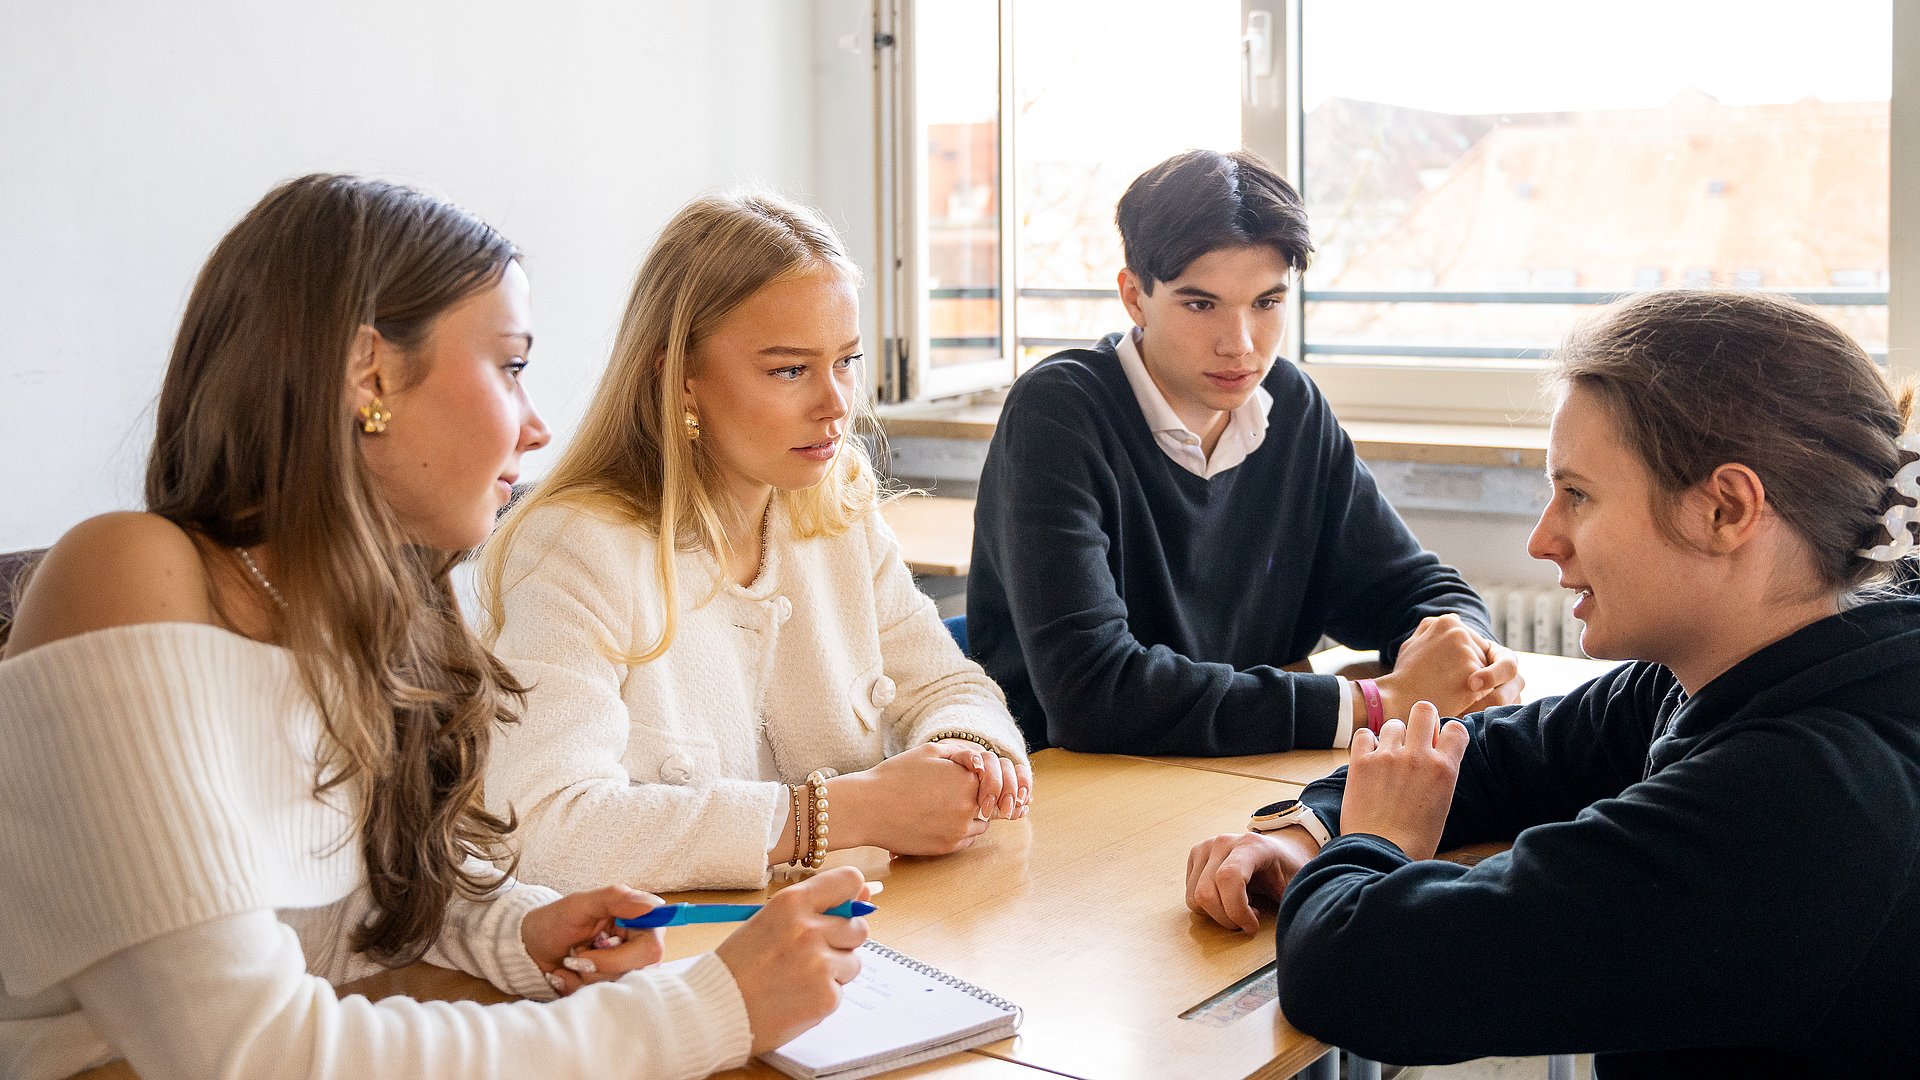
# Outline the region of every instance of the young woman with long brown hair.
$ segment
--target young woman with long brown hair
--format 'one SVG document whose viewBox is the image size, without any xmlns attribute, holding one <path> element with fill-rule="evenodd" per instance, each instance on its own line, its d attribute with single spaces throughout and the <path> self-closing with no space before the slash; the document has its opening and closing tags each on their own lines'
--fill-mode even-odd
<svg viewBox="0 0 1920 1080">
<path fill-rule="evenodd" d="M 143 1077 L 269 1077 L 694 1076 L 739 1063 L 818 1021 L 856 971 L 864 926 L 818 913 L 860 892 L 859 874 L 847 870 L 784 893 L 718 951 L 679 975 L 637 971 L 660 957 L 658 933 L 619 938 L 611 920 L 648 911 L 658 899 L 620 886 L 563 897 L 501 874 L 511 820 L 485 811 L 479 792 L 493 730 L 513 721 L 522 689 L 461 622 L 448 570 L 486 536 L 526 453 L 549 439 L 518 381 L 532 343 L 527 281 L 511 243 L 451 205 L 395 185 L 343 176 L 307 176 L 273 190 L 217 246 L 193 290 L 162 389 L 143 513 L 110 514 L 78 525 L 50 550 L 25 593 L 0 670 L 0 982 L 0 1075 L 60 1077 L 123 1054 Z M 478 1007 L 337 998 L 330 984 L 424 957 L 480 976 L 515 994 L 568 1001 Z"/>
<path fill-rule="evenodd" d="M 1421 1065 L 1489 1055 L 1595 1053 L 1600 1077 L 1913 1076 L 1912 1002 L 1920 956 L 1920 606 L 1887 583 L 1913 550 L 1920 475 L 1910 389 L 1895 393 L 1867 354 L 1824 316 L 1795 302 L 1757 294 L 1675 290 L 1630 299 L 1603 312 L 1560 350 L 1547 463 L 1553 493 L 1528 546 L 1577 594 L 1583 649 L 1596 657 L 1634 660 L 1565 696 L 1442 722 L 1427 702 L 1353 743 L 1349 768 L 1307 787 L 1300 800 L 1333 835 L 1323 846 L 1302 827 L 1209 839 L 1191 853 L 1188 904 L 1225 925 L 1256 929 L 1248 892 L 1279 897 L 1280 1006 L 1301 1030 L 1378 1060 Z M 1436 850 L 1494 840 L 1513 846 L 1471 867 L 1433 859 Z"/>
<path fill-rule="evenodd" d="M 586 417 L 555 468 L 503 523 L 482 556 L 481 587 L 498 653 L 533 690 L 525 717 L 492 758 L 486 793 L 497 814 L 516 810 L 527 824 L 523 869 L 530 879 L 562 887 L 607 878 L 658 889 L 756 887 L 776 864 L 817 863 L 825 847 L 876 845 L 904 854 L 941 855 L 971 844 L 992 819 L 1022 816 L 1032 784 L 1023 742 L 997 687 L 955 647 L 928 598 L 918 591 L 882 518 L 873 467 L 851 428 L 862 401 L 856 267 L 818 214 L 765 194 L 699 198 L 669 221 L 637 276 L 609 366 Z"/>
</svg>

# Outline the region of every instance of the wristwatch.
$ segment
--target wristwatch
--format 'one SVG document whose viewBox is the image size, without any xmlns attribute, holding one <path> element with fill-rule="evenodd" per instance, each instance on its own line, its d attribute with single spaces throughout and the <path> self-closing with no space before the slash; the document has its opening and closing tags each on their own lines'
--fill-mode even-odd
<svg viewBox="0 0 1920 1080">
<path fill-rule="evenodd" d="M 1273 833 L 1290 826 L 1298 826 L 1304 829 L 1322 846 L 1328 843 L 1331 837 L 1324 823 L 1310 807 L 1298 800 L 1289 799 L 1273 803 L 1262 807 L 1254 813 L 1249 824 L 1250 831 L 1261 833 Z"/>
</svg>

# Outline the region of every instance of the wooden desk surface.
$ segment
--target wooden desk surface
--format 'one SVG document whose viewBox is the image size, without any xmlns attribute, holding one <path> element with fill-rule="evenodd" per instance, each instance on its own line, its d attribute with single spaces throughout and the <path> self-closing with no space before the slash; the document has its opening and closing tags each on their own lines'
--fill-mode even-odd
<svg viewBox="0 0 1920 1080">
<path fill-rule="evenodd" d="M 1273 1002 L 1223 1027 L 1179 1019 L 1178 1015 L 1274 960 L 1272 934 L 1235 934 L 1188 912 L 1183 903 L 1186 854 L 1198 838 L 1244 827 L 1248 809 L 1298 790 L 1293 785 L 1137 759 L 1049 750 L 1035 755 L 1035 801 L 1028 819 L 995 823 L 975 848 L 940 859 L 895 858 L 871 847 L 836 853 L 829 861 L 860 866 L 869 877 L 887 882 L 879 911 L 867 919 L 874 939 L 1015 1002 L 1025 1010 L 1018 1036 L 895 1075 L 957 1077 L 967 1080 L 1039 1080 L 1037 1069 L 1093 1080 L 1202 1075 L 1213 1077 L 1286 1077 L 1310 1063 L 1327 1048 L 1287 1026 Z M 343 992 L 491 1002 L 508 998 L 479 979 L 422 964 L 342 986 Z M 733 928 L 691 925 L 667 933 L 668 959 L 710 950 Z M 753 900 L 755 893 L 674 893 L 674 900 Z M 756 1062 L 728 1077 L 772 1077 L 778 1074 Z M 122 1063 L 86 1076 L 131 1078 Z"/>
<path fill-rule="evenodd" d="M 930 576 L 965 576 L 970 570 L 975 500 L 963 498 L 910 495 L 895 500 L 882 509 L 885 519 L 899 539 L 904 560 L 915 574 Z"/>
<path fill-rule="evenodd" d="M 1221 758 L 1167 756 L 1147 759 L 1198 769 L 1304 785 L 1329 774 L 1348 762 L 1346 749 L 1321 749 Z M 1522 693 L 1523 703 L 1563 694 L 1618 666 L 1620 662 L 1529 653 L 1519 653 L 1525 684 Z M 1352 663 L 1370 661 L 1374 654 L 1337 647 L 1314 655 L 1311 659 L 1316 673 L 1335 673 Z"/>
<path fill-rule="evenodd" d="M 1075 754 L 1055 749 L 1035 754 L 1035 803 L 1027 820 L 996 823 L 973 849 L 940 859 L 886 858 L 866 848 L 837 856 L 886 883 L 880 911 L 867 919 L 874 939 L 1022 1005 L 1025 1015 L 1019 1035 L 977 1051 L 1077 1078 L 1290 1076 L 1327 1048 L 1288 1027 L 1272 1003 L 1223 1028 L 1180 1019 L 1178 1015 L 1274 960 L 1271 933 L 1248 936 L 1226 930 L 1188 912 L 1183 903 L 1186 854 L 1198 839 L 1244 826 L 1249 808 L 1296 792 L 1295 786 L 1116 756 Z M 726 935 L 726 927 L 687 927 L 669 934 L 668 958 L 709 950 Z M 690 893 L 673 899 L 734 899 L 739 893 Z"/>
</svg>

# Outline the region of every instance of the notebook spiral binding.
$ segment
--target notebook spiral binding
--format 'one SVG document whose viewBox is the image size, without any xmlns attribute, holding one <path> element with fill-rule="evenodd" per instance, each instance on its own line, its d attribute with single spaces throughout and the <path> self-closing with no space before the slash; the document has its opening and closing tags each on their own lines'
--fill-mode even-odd
<svg viewBox="0 0 1920 1080">
<path fill-rule="evenodd" d="M 1017 1017 L 1016 1026 L 1024 1017 L 1024 1012 L 1019 1006 L 980 987 L 950 974 L 934 966 L 908 956 L 877 942 L 869 940 L 863 947 L 867 950 L 886 957 L 910 969 L 963 992 Z"/>
</svg>

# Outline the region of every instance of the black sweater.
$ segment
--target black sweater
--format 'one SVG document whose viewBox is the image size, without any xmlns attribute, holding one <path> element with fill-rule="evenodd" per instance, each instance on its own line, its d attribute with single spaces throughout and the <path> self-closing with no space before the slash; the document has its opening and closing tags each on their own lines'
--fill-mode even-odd
<svg viewBox="0 0 1920 1080">
<path fill-rule="evenodd" d="M 971 652 L 1006 691 L 1010 707 L 1034 749 L 1054 745 L 1087 752 L 1232 755 L 1331 745 L 1341 699 L 1335 677 L 1283 672 L 1279 666 L 1306 657 L 1324 633 L 1358 649 L 1380 649 L 1387 662 L 1423 617 L 1455 611 L 1485 633 L 1486 609 L 1456 573 L 1423 550 L 1382 496 L 1316 387 L 1293 365 L 1281 360 L 1262 384 L 1273 399 L 1265 441 L 1243 463 L 1208 480 L 1180 468 L 1156 444 L 1116 353 L 1114 334 L 1091 349 L 1062 351 L 1031 370 L 1014 385 L 991 445 L 980 483 L 967 603 Z"/>
<path fill-rule="evenodd" d="M 1597 1052 L 1602 1077 L 1914 1076 L 1920 1067 L 1912 1026 L 1920 974 L 1920 600 L 1876 602 L 1818 622 L 1751 656 L 1687 699 L 1669 670 L 1645 663 L 1621 667 L 1565 697 L 1476 714 L 1441 848 L 1513 838 L 1513 848 L 1471 868 L 1441 861 L 1412 862 L 1382 838 L 1337 836 L 1286 890 L 1278 926 L 1281 1008 L 1302 1031 L 1376 1059 L 1433 1064 L 1489 1055 Z M 1345 770 L 1308 787 L 1302 797 L 1336 829 Z"/>
</svg>

